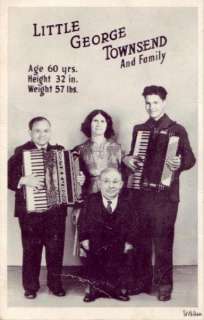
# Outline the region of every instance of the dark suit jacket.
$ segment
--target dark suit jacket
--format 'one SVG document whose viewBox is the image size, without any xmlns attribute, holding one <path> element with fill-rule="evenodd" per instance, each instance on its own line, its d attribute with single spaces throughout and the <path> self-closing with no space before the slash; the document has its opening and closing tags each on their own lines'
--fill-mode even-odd
<svg viewBox="0 0 204 320">
<path fill-rule="evenodd" d="M 119 252 L 123 251 L 124 247 L 124 243 L 127 242 L 132 244 L 136 244 L 139 234 L 139 222 L 137 212 L 133 208 L 130 200 L 125 196 L 121 194 L 118 199 L 118 203 L 115 211 L 111 214 L 107 212 L 103 204 L 102 197 L 100 192 L 92 194 L 85 200 L 79 219 L 78 227 L 79 233 L 79 241 L 90 240 L 90 249 L 95 253 L 102 248 L 108 245 L 110 247 L 114 248 L 113 254 Z"/>
<path fill-rule="evenodd" d="M 172 133 L 179 137 L 179 145 L 178 152 L 181 156 L 181 165 L 180 169 L 175 172 L 174 180 L 168 193 L 168 196 L 171 201 L 179 201 L 179 178 L 181 171 L 189 169 L 194 166 L 196 160 L 191 148 L 187 133 L 184 127 L 172 120 L 165 114 L 159 122 L 157 129 L 159 131 L 167 129 L 168 133 Z M 129 155 L 133 154 L 137 134 L 139 130 L 154 130 L 154 121 L 150 118 L 144 123 L 134 126 L 133 131 L 132 137 L 131 148 Z"/>
<path fill-rule="evenodd" d="M 35 144 L 31 141 L 29 141 L 22 145 L 16 148 L 13 156 L 9 159 L 8 164 L 8 188 L 14 191 L 15 191 L 15 216 L 18 217 L 22 217 L 27 213 L 26 209 L 26 205 L 24 193 L 24 189 L 22 186 L 19 190 L 18 188 L 18 184 L 20 179 L 23 175 L 23 151 L 26 150 L 36 149 L 36 148 Z M 51 145 L 49 143 L 47 149 L 48 151 L 53 149 L 60 150 L 64 149 L 62 146 L 58 145 Z M 64 207 L 59 208 L 61 209 L 57 209 L 58 213 L 66 215 L 66 208 Z M 51 211 L 50 209 L 49 212 Z"/>
</svg>

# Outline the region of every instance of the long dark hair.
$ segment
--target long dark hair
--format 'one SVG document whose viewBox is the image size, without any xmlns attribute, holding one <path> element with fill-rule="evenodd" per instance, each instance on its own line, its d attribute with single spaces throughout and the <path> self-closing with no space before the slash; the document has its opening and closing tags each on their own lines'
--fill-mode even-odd
<svg viewBox="0 0 204 320">
<path fill-rule="evenodd" d="M 108 139 L 115 135 L 115 133 L 113 127 L 112 117 L 107 113 L 104 111 L 100 109 L 95 109 L 97 110 L 94 110 L 87 115 L 85 119 L 81 125 L 81 130 L 86 136 L 90 138 L 91 136 L 91 123 L 93 119 L 96 115 L 101 114 L 105 119 L 107 123 L 107 126 L 104 136 Z"/>
</svg>

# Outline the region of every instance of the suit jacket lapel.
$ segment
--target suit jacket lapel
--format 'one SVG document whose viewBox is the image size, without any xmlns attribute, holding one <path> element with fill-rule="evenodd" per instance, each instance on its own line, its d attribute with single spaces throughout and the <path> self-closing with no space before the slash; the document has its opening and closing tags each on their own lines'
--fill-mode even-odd
<svg viewBox="0 0 204 320">
<path fill-rule="evenodd" d="M 47 147 L 47 151 L 48 151 L 52 150 L 52 146 L 48 143 Z"/>
<path fill-rule="evenodd" d="M 37 147 L 31 139 L 30 141 L 29 141 L 27 146 L 28 150 L 33 149 L 37 149 Z M 52 150 L 52 146 L 49 142 L 47 146 L 47 151 L 48 151 Z"/>
</svg>

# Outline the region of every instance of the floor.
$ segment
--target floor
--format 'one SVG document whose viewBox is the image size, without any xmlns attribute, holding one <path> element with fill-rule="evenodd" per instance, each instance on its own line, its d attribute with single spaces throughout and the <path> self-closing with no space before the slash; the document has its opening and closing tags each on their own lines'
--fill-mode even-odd
<svg viewBox="0 0 204 320">
<path fill-rule="evenodd" d="M 21 283 L 21 267 L 10 267 L 8 269 L 8 307 L 89 307 L 93 305 L 95 307 L 151 307 L 181 307 L 185 306 L 192 307 L 197 307 L 197 267 L 193 266 L 179 266 L 174 268 L 174 288 L 171 301 L 163 302 L 158 301 L 155 294 L 150 295 L 142 294 L 135 296 L 131 296 L 131 300 L 127 302 L 122 302 L 111 299 L 101 298 L 91 303 L 84 303 L 83 299 L 85 284 L 81 281 L 77 280 L 75 276 L 75 271 L 65 270 L 63 276 L 65 290 L 66 288 L 67 293 L 65 297 L 56 297 L 49 293 L 46 284 L 46 272 L 45 268 L 42 268 L 40 277 L 41 287 L 35 300 L 29 300 L 24 298 L 24 292 Z"/>
</svg>

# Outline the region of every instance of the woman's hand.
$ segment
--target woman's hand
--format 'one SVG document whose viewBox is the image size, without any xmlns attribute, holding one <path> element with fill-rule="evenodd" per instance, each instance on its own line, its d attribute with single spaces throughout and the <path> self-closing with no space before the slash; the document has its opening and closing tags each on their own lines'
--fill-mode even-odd
<svg viewBox="0 0 204 320">
<path fill-rule="evenodd" d="M 129 251 L 133 249 L 133 245 L 127 242 L 125 242 L 124 252 L 125 254 L 129 252 Z"/>
<path fill-rule="evenodd" d="M 85 181 L 85 176 L 81 170 L 79 174 L 77 177 L 77 182 L 81 185 L 79 186 L 83 186 L 83 185 Z"/>
<path fill-rule="evenodd" d="M 80 243 L 80 256 L 83 257 L 87 257 L 87 250 L 88 252 L 90 248 L 89 247 L 89 240 L 85 240 L 81 242 Z"/>
</svg>

